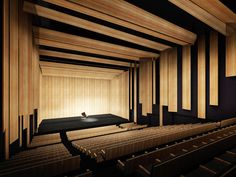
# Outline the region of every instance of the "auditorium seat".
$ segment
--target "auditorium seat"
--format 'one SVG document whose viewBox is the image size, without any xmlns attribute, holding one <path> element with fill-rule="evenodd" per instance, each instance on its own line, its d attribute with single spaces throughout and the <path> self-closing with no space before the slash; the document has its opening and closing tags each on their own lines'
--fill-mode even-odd
<svg viewBox="0 0 236 177">
<path fill-rule="evenodd" d="M 28 147 L 30 148 L 42 146 L 48 145 L 52 144 L 61 143 L 61 138 L 59 133 L 54 133 L 54 134 L 38 135 L 33 137 L 32 141 Z"/>
<path fill-rule="evenodd" d="M 236 117 L 234 118 L 226 119 L 221 121 L 220 124 L 221 122 L 221 127 L 225 127 L 229 125 L 236 124 Z"/>
<path fill-rule="evenodd" d="M 224 151 L 233 146 L 236 146 L 235 137 L 236 139 L 236 125 L 210 132 L 207 134 L 201 135 L 183 142 L 178 143 L 155 151 L 130 158 L 124 161 L 118 161 L 118 168 L 122 170 L 126 174 L 132 174 L 135 170 L 141 176 L 153 176 L 166 177 L 170 177 L 174 175 L 180 175 L 184 171 L 188 170 L 201 163 L 211 158 Z M 209 171 L 217 173 L 225 169 L 225 170 L 230 168 L 229 163 L 225 162 L 225 160 L 218 158 L 214 158 L 213 161 L 200 166 L 200 170 L 197 172 L 192 172 L 197 174 L 203 171 L 203 176 L 208 174 Z M 221 162 L 225 163 L 220 167 L 218 167 Z M 204 173 L 204 169 L 210 169 L 205 172 Z"/>
<path fill-rule="evenodd" d="M 178 140 L 184 138 L 199 134 L 200 133 L 207 132 L 214 129 L 218 127 L 218 123 L 208 123 L 204 124 L 194 124 L 176 125 L 172 125 L 160 127 L 151 127 L 129 131 L 121 132 L 115 134 L 111 134 L 97 137 L 78 140 L 72 142 L 73 146 L 83 152 L 100 162 L 105 160 L 109 160 L 113 159 L 147 149 Z"/>
<path fill-rule="evenodd" d="M 80 166 L 80 156 L 72 156 L 63 144 L 56 144 L 54 145 L 46 146 L 28 150 L 20 152 L 20 153 L 14 156 L 9 160 L 0 163 L 0 176 L 9 177 L 27 177 L 31 176 L 38 177 L 45 177 L 61 175 L 70 171 L 79 170 Z"/>
</svg>

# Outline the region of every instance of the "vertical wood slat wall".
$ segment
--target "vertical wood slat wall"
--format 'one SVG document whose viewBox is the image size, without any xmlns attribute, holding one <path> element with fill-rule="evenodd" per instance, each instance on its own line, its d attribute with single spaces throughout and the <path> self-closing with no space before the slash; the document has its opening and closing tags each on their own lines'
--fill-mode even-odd
<svg viewBox="0 0 236 177">
<path fill-rule="evenodd" d="M 198 75 L 198 100 L 197 98 L 198 105 L 197 103 L 198 111 L 198 118 L 200 118 L 205 119 L 206 117 L 206 60 L 205 43 L 205 36 L 199 36 L 198 39 L 198 59 L 197 57 L 198 65 L 198 71 L 197 69 Z"/>
<path fill-rule="evenodd" d="M 182 108 L 186 110 L 191 110 L 191 46 L 189 45 L 185 46 L 183 46 L 182 51 Z"/>
<path fill-rule="evenodd" d="M 59 118 L 67 117 L 80 116 L 82 112 L 86 112 L 86 114 L 90 115 L 101 114 L 105 114 L 109 113 L 110 100 L 110 96 L 109 92 L 110 88 L 110 80 L 100 79 L 81 78 L 73 77 L 66 77 L 46 76 L 42 76 L 42 91 L 41 100 L 42 102 L 41 107 L 40 120 L 44 119 Z"/>
<path fill-rule="evenodd" d="M 137 122 L 137 65 L 135 62 L 134 73 L 134 83 L 133 81 L 134 85 L 134 90 L 133 88 L 134 92 L 134 103 L 133 107 L 134 113 L 134 122 Z"/>
<path fill-rule="evenodd" d="M 218 71 L 218 33 L 216 31 L 212 31 L 210 34 L 210 69 L 210 105 L 218 106 L 216 105 L 218 105 L 218 79 L 219 76 Z"/>
<path fill-rule="evenodd" d="M 9 74 L 9 49 L 10 42 L 9 35 L 9 30 L 10 26 L 9 22 L 10 22 L 9 18 L 10 14 L 10 1 L 8 0 L 4 0 L 3 3 L 3 48 L 3 66 L 2 70 L 3 74 L 3 99 L 3 111 L 2 120 L 3 130 L 1 131 L 5 132 L 5 156 L 7 160 L 9 157 L 9 112 L 10 107 L 9 102 L 9 81 L 10 83 Z"/>
<path fill-rule="evenodd" d="M 37 58 L 32 57 L 32 34 L 30 17 L 22 11 L 23 0 L 12 0 L 11 2 L 4 0 L 3 2 L 4 6 L 3 27 L 4 25 L 3 54 L 3 85 L 4 83 L 3 91 L 4 95 L 3 102 L 3 108 L 4 112 L 3 116 L 5 135 L 5 157 L 9 159 L 9 150 L 10 144 L 18 142 L 20 147 L 22 143 L 22 138 L 19 130 L 18 119 L 19 116 L 24 116 L 24 128 L 28 128 L 27 138 L 29 141 L 29 115 L 33 113 L 33 95 L 35 95 L 35 99 L 39 99 L 39 97 L 37 98 L 38 93 L 33 91 L 36 86 L 33 81 L 34 77 L 31 77 L 35 70 L 39 70 L 39 66 L 33 68 L 32 65 L 33 60 Z"/>
<path fill-rule="evenodd" d="M 168 54 L 168 111 L 171 112 L 177 112 L 177 94 L 177 81 L 178 83 L 177 74 L 177 48 L 174 48 L 170 50 Z"/>
<path fill-rule="evenodd" d="M 129 118 L 129 86 L 128 88 L 129 82 L 129 71 L 127 71 L 122 73 L 117 77 L 115 78 L 110 81 L 110 103 L 109 101 L 110 107 L 110 113 L 127 119 Z"/>
<path fill-rule="evenodd" d="M 231 77 L 236 76 L 236 24 L 229 24 L 231 25 L 227 25 L 227 33 L 228 33 L 226 37 L 226 77 Z"/>
<path fill-rule="evenodd" d="M 140 69 L 139 72 L 139 103 L 143 104 L 142 105 L 142 115 L 147 116 L 147 113 L 152 113 L 152 107 L 153 99 L 152 101 L 153 96 L 152 87 L 153 80 L 152 73 L 153 66 L 152 65 L 152 60 L 148 60 L 145 59 L 141 60 L 140 59 L 140 63 L 139 67 Z"/>
</svg>

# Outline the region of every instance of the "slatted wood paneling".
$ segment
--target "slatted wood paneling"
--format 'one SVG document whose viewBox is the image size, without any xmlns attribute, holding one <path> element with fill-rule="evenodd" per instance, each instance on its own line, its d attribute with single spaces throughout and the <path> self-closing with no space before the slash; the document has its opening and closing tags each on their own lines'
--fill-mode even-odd
<svg viewBox="0 0 236 177">
<path fill-rule="evenodd" d="M 129 71 L 125 71 L 127 72 L 124 72 L 115 78 L 110 81 L 110 103 L 109 101 L 110 107 L 110 113 L 128 119 L 129 117 L 129 86 L 128 88 L 129 82 Z"/>
<path fill-rule="evenodd" d="M 182 108 L 186 110 L 191 110 L 191 46 L 189 45 L 185 46 L 183 46 L 182 51 Z"/>
<path fill-rule="evenodd" d="M 9 113 L 10 106 L 9 103 L 9 64 L 10 66 L 9 59 L 9 46 L 10 42 L 9 33 L 9 10 L 10 4 L 8 0 L 4 0 L 3 3 L 3 66 L 2 70 L 3 74 L 3 98 L 3 112 L 2 116 L 3 120 L 2 124 L 3 128 L 3 131 L 5 131 L 5 156 L 7 160 L 9 157 Z"/>
<path fill-rule="evenodd" d="M 80 116 L 82 112 L 86 112 L 89 115 L 100 114 L 104 114 L 109 113 L 110 99 L 109 100 L 110 80 L 91 79 L 81 78 L 63 77 L 59 77 L 43 76 L 42 81 L 42 92 L 41 99 L 42 103 L 41 112 L 41 119 L 56 118 L 78 116 Z"/>
<path fill-rule="evenodd" d="M 17 140 L 18 136 L 18 88 L 19 90 L 18 83 L 18 61 L 19 63 L 18 52 L 19 48 L 18 41 L 18 5 L 19 1 L 17 0 L 13 0 L 10 4 L 10 72 L 10 100 L 10 143 L 12 143 Z"/>
<path fill-rule="evenodd" d="M 198 117 L 201 118 L 205 119 L 206 117 L 206 61 L 205 44 L 205 38 L 204 36 L 200 36 L 198 39 Z"/>
<path fill-rule="evenodd" d="M 219 73 L 218 66 L 218 33 L 214 31 L 213 30 L 210 34 L 210 105 L 212 105 L 217 106 L 218 104 L 218 83 L 219 85 L 218 78 L 219 76 L 218 71 Z"/>
<path fill-rule="evenodd" d="M 92 0 L 80 1 L 70 1 L 86 7 L 102 13 L 122 20 L 126 22 L 140 26 L 147 29 L 154 31 L 155 33 L 152 32 L 151 35 L 155 35 L 156 37 L 182 45 L 186 45 L 188 43 L 194 43 L 195 39 L 196 39 L 196 35 L 186 30 L 167 21 L 144 10 L 125 1 L 112 1 L 108 0 L 96 1 Z M 140 31 L 140 27 L 139 28 L 131 26 L 136 30 Z M 111 18 L 103 17 L 111 22 Z M 122 26 L 126 25 L 126 27 L 131 28 L 122 22 Z M 147 30 L 143 31 L 141 32 L 148 33 Z M 66 7 L 68 4 L 63 3 Z M 114 21 L 112 18 L 113 22 L 114 24 Z"/>
<path fill-rule="evenodd" d="M 169 48 L 169 46 L 156 42 L 140 37 L 121 31 L 105 26 L 80 18 L 64 13 L 48 8 L 38 5 L 25 1 L 24 6 L 24 10 L 29 13 L 43 17 L 53 20 L 68 24 L 77 27 L 92 31 L 98 33 L 112 37 L 122 40 L 126 41 L 143 46 L 155 49 L 162 50 Z"/>
<path fill-rule="evenodd" d="M 142 59 L 141 61 L 140 59 L 139 81 L 139 103 L 143 104 L 142 105 L 142 114 L 145 116 L 147 116 L 147 113 L 152 113 L 152 96 L 152 80 L 153 82 L 152 75 L 152 60 Z"/>
<path fill-rule="evenodd" d="M 178 77 L 177 70 L 177 48 L 174 48 L 169 50 L 168 59 L 168 111 L 171 112 L 177 112 L 177 93 L 178 95 L 177 88 Z"/>
<path fill-rule="evenodd" d="M 164 106 L 168 106 L 168 77 L 168 51 L 162 51 L 160 55 L 160 63 L 159 67 L 160 73 L 160 115 L 159 117 L 161 127 L 163 124 L 163 116 L 162 107 Z"/>
<path fill-rule="evenodd" d="M 229 77 L 236 76 L 236 24 L 230 24 L 227 26 L 227 30 L 228 34 L 226 37 L 226 77 Z"/>
<path fill-rule="evenodd" d="M 137 97 L 137 92 L 138 94 L 137 89 L 137 77 L 138 79 L 137 74 L 137 67 L 138 67 L 136 63 L 135 62 L 134 73 L 134 122 L 137 122 L 137 100 L 138 102 Z"/>
</svg>

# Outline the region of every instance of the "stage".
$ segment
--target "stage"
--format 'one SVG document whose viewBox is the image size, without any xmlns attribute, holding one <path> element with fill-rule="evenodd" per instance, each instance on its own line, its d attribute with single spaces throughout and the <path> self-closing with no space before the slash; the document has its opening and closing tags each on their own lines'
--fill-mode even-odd
<svg viewBox="0 0 236 177">
<path fill-rule="evenodd" d="M 129 120 L 123 118 L 115 115 L 109 114 L 103 114 L 99 115 L 93 115 L 89 116 L 85 119 L 82 119 L 82 116 L 75 117 L 61 118 L 46 119 L 41 122 L 38 129 L 38 134 L 43 134 L 54 133 L 64 131 L 76 130 L 102 126 L 111 125 L 116 125 L 129 122 Z"/>
</svg>

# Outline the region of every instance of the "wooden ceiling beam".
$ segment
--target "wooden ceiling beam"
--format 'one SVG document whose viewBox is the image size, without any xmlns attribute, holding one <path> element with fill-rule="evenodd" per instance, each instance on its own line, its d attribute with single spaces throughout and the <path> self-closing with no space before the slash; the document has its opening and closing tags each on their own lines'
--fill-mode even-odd
<svg viewBox="0 0 236 177">
<path fill-rule="evenodd" d="M 170 41 L 176 43 L 176 40 L 180 41 L 180 43 L 184 42 L 184 44 L 192 44 L 195 42 L 196 38 L 196 34 L 193 33 L 187 30 L 167 21 L 138 7 L 131 4 L 125 1 L 121 0 L 101 0 L 97 1 L 91 0 L 70 0 L 70 2 L 73 2 L 86 7 L 117 18 L 143 27 L 156 32 L 160 34 L 159 38 Z M 175 40 L 171 41 L 171 38 Z"/>
<path fill-rule="evenodd" d="M 89 21 L 70 15 L 54 10 L 38 5 L 25 1 L 24 2 L 24 11 L 36 15 L 46 18 L 61 22 L 67 24 L 77 27 L 81 28 L 98 33 L 112 37 L 125 41 L 129 42 L 143 46 L 157 50 L 161 51 L 171 47 L 154 41 L 153 41 L 140 37 L 124 32 L 108 27 Z"/>
<path fill-rule="evenodd" d="M 38 45 L 44 46 L 57 48 L 61 49 L 65 49 L 74 51 L 78 51 L 88 53 L 102 55 L 106 56 L 119 58 L 128 60 L 139 61 L 138 57 L 136 57 L 120 54 L 106 51 L 100 50 L 95 49 L 86 47 L 80 46 L 64 43 L 59 42 L 55 41 L 51 41 L 51 40 L 35 38 L 35 42 L 37 46 Z"/>
<path fill-rule="evenodd" d="M 118 45 L 100 41 L 92 39 L 74 35 L 69 34 L 56 31 L 43 28 L 38 28 L 34 27 L 34 34 L 36 38 L 44 39 L 65 43 L 80 46 L 87 47 L 100 50 L 112 52 L 120 54 L 123 54 L 139 58 L 140 57 L 157 57 L 160 55 L 155 53 L 154 53 L 136 49 L 131 48 Z"/>
<path fill-rule="evenodd" d="M 99 9 L 93 6 L 94 7 L 90 7 L 89 4 L 86 4 L 87 6 L 84 5 L 82 1 L 75 1 L 57 0 L 43 0 L 46 2 L 59 6 L 69 9 L 72 9 L 77 12 L 100 19 L 107 21 L 111 23 L 125 27 L 136 31 L 141 32 L 145 34 L 159 38 L 181 45 L 186 45 L 187 43 L 181 40 L 179 40 L 173 37 L 168 36 L 158 32 L 151 29 L 149 29 L 139 25 L 140 24 L 135 24 L 125 20 L 123 20 L 117 17 L 111 16 L 108 12 L 107 14 L 102 12 L 103 11 L 98 11 Z"/>
<path fill-rule="evenodd" d="M 130 67 L 130 63 L 128 62 L 117 61 L 113 60 L 100 58 L 87 56 L 82 55 L 72 54 L 62 52 L 58 52 L 54 51 L 40 49 L 39 52 L 39 54 L 45 56 L 61 58 L 66 59 L 78 60 L 81 61 L 92 62 L 106 64 L 115 65 L 119 66 Z"/>
<path fill-rule="evenodd" d="M 99 79 L 106 79 L 110 80 L 114 78 L 120 74 L 106 73 L 92 72 L 76 70 L 63 70 L 56 68 L 50 68 L 42 67 L 42 75 L 45 76 L 63 77 L 71 77 L 82 78 Z"/>
<path fill-rule="evenodd" d="M 233 14 L 219 1 L 215 0 L 188 0 L 169 0 L 169 1 L 196 18 L 203 22 L 217 31 L 225 35 L 227 35 L 226 29 L 226 25 L 227 21 L 223 21 L 226 20 L 230 20 L 228 21 L 234 20 L 235 16 L 229 17 L 229 16 Z"/>
<path fill-rule="evenodd" d="M 70 64 L 60 63 L 44 61 L 40 61 L 40 67 L 43 68 L 43 67 L 46 68 L 46 67 L 49 68 L 58 68 L 62 70 L 66 69 L 73 70 L 88 71 L 93 72 L 114 73 L 119 74 L 123 72 L 123 70 L 116 69 L 104 68 L 98 67 L 86 66 Z"/>
</svg>

